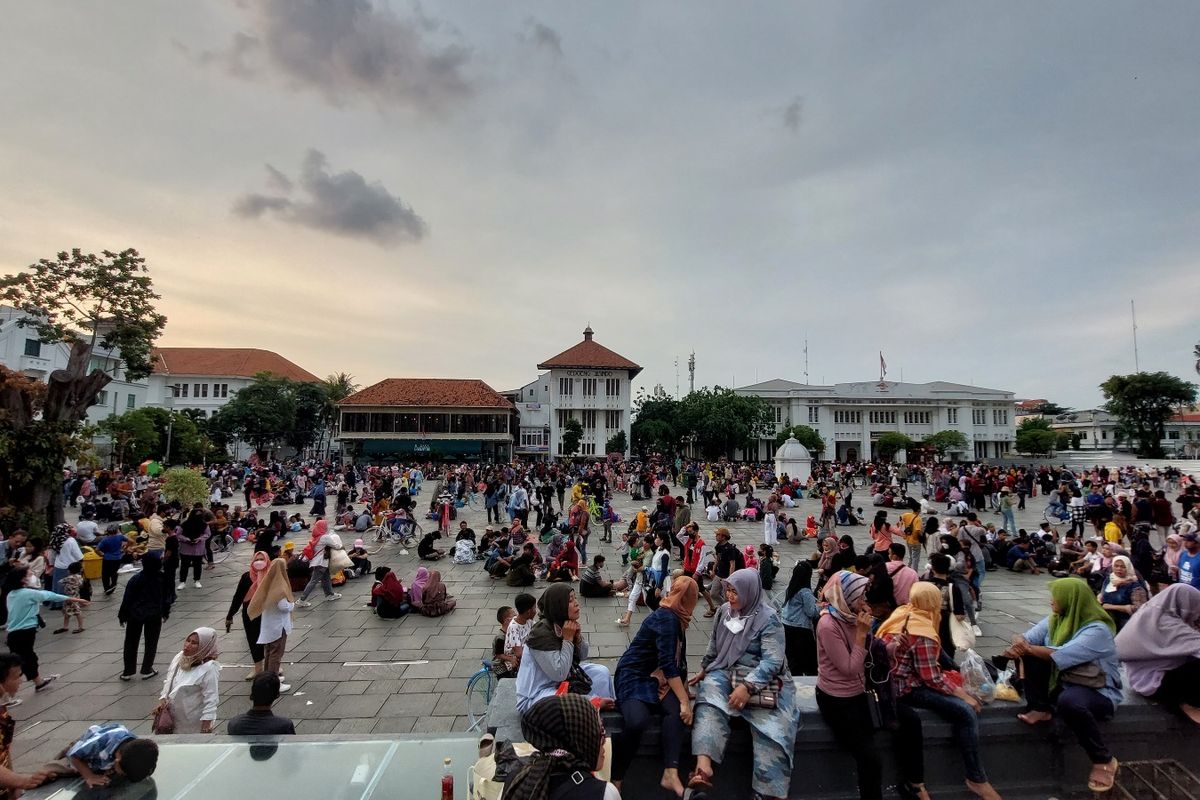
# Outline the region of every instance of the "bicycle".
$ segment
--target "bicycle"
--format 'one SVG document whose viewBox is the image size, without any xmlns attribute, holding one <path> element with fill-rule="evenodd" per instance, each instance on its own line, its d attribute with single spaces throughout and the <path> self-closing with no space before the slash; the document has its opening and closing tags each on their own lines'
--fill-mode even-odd
<svg viewBox="0 0 1200 800">
<path fill-rule="evenodd" d="M 489 661 L 483 660 L 481 669 L 477 671 L 469 678 L 466 690 L 467 698 L 467 714 L 470 724 L 467 731 L 475 731 L 483 724 L 491 698 L 498 681 L 494 673 L 492 665 Z"/>
<path fill-rule="evenodd" d="M 415 546 L 424 534 L 420 524 L 413 518 L 400 519 L 390 515 L 381 524 L 373 526 L 363 533 L 364 540 L 373 540 L 378 543 L 378 547 L 368 552 L 372 555 L 378 554 L 386 544 L 397 544 L 401 546 L 400 555 L 407 554 L 407 549 Z M 398 529 L 392 522 L 400 522 Z"/>
<path fill-rule="evenodd" d="M 1051 502 L 1047 504 L 1044 510 L 1043 515 L 1044 520 L 1049 523 L 1052 529 L 1057 533 L 1058 527 L 1071 521 L 1071 516 L 1070 510 L 1058 503 Z"/>
<path fill-rule="evenodd" d="M 211 550 L 213 557 L 213 564 L 222 563 L 230 557 L 237 542 L 230 533 L 214 535 L 211 539 Z"/>
</svg>

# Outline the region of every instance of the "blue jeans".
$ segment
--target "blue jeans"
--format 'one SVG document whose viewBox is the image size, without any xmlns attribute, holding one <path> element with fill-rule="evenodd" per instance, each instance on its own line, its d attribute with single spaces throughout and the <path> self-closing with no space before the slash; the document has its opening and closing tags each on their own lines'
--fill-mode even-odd
<svg viewBox="0 0 1200 800">
<path fill-rule="evenodd" d="M 978 720 L 976 713 L 966 702 L 957 697 L 943 694 L 935 690 L 921 686 L 900 698 L 899 704 L 929 710 L 952 725 L 955 739 L 958 743 L 967 779 L 976 783 L 984 783 L 988 780 L 984 770 L 979 749 Z M 901 719 L 916 719 L 915 714 L 911 717 L 902 714 Z"/>
<path fill-rule="evenodd" d="M 1014 512 L 1011 507 L 1002 511 L 1002 524 L 1005 530 L 1011 534 L 1015 534 L 1017 529 Z"/>
</svg>

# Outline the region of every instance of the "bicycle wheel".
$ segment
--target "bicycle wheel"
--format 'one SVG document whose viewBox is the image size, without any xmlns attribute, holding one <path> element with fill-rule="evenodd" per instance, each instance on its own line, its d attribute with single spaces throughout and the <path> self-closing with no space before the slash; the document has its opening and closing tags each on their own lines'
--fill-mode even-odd
<svg viewBox="0 0 1200 800">
<path fill-rule="evenodd" d="M 214 538 L 212 547 L 213 563 L 221 563 L 228 559 L 232 552 L 236 543 L 231 535 L 226 534 Z"/>
<path fill-rule="evenodd" d="M 470 679 L 467 686 L 467 715 L 470 723 L 468 730 L 477 730 L 485 720 L 487 710 L 496 680 L 491 671 L 485 667 L 476 672 Z"/>
</svg>

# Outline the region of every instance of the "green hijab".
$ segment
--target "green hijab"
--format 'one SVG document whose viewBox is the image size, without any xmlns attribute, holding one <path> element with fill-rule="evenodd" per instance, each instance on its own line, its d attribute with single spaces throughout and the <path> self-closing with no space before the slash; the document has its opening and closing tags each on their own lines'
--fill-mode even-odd
<svg viewBox="0 0 1200 800">
<path fill-rule="evenodd" d="M 1102 622 L 1115 634 L 1116 626 L 1109 614 L 1101 606 L 1086 581 L 1072 577 L 1053 580 L 1049 586 L 1052 597 L 1059 610 L 1048 617 L 1048 643 L 1054 647 L 1059 647 L 1071 640 L 1082 627 L 1095 622 Z"/>
</svg>

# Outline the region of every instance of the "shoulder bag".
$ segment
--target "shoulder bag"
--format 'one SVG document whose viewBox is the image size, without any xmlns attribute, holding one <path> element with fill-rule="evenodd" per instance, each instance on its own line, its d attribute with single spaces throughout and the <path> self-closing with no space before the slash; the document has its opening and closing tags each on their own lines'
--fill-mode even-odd
<svg viewBox="0 0 1200 800">
<path fill-rule="evenodd" d="M 174 681 L 178 671 L 177 664 L 169 679 L 166 696 L 154 713 L 152 725 L 152 731 L 156 734 L 171 734 L 175 732 L 176 722 L 171 707 L 171 697 Z"/>
<path fill-rule="evenodd" d="M 779 676 L 774 677 L 763 687 L 757 688 L 745 682 L 755 670 L 752 668 L 734 664 L 731 674 L 733 686 L 745 685 L 750 693 L 746 706 L 751 707 L 773 709 L 777 708 L 779 695 L 783 688 L 783 679 Z"/>
</svg>

